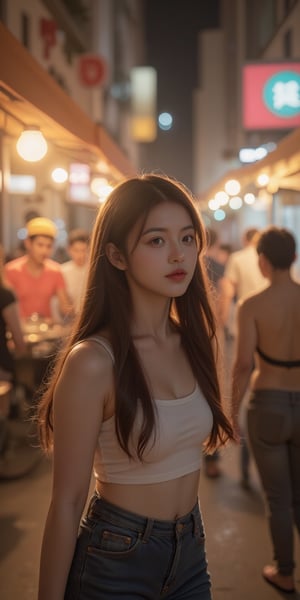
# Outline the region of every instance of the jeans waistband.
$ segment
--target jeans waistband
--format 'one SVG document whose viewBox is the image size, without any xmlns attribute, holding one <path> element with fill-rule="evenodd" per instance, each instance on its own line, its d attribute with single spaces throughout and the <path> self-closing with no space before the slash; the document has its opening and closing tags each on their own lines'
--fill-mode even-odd
<svg viewBox="0 0 300 600">
<path fill-rule="evenodd" d="M 93 519 L 101 519 L 112 524 L 130 529 L 142 534 L 143 542 L 149 537 L 151 533 L 155 535 L 171 537 L 175 534 L 182 536 L 186 533 L 193 531 L 199 526 L 200 513 L 198 501 L 191 511 L 183 516 L 173 520 L 163 520 L 150 518 L 128 511 L 105 500 L 97 494 L 94 494 L 88 507 L 87 516 Z"/>
<path fill-rule="evenodd" d="M 261 389 L 256 389 L 252 391 L 250 396 L 250 400 L 257 400 L 268 401 L 266 400 L 274 401 L 278 400 L 279 401 L 290 402 L 294 403 L 295 402 L 300 402 L 300 390 L 295 390 L 273 389 L 269 389 L 259 388 Z"/>
</svg>

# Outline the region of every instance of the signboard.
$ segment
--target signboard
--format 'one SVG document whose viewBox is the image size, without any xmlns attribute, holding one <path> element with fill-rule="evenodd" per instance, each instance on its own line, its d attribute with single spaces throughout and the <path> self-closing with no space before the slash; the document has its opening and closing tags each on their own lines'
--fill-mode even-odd
<svg viewBox="0 0 300 600">
<path fill-rule="evenodd" d="M 84 85 L 88 87 L 93 87 L 101 85 L 105 82 L 107 75 L 107 67 L 106 63 L 103 58 L 97 55 L 89 54 L 85 54 L 79 58 L 78 69 L 79 67 L 79 76 L 80 82 Z"/>
<path fill-rule="evenodd" d="M 40 21 L 40 33 L 44 43 L 43 56 L 46 60 L 50 58 L 50 49 L 54 47 L 56 44 L 57 25 L 55 21 L 51 19 L 41 18 Z"/>
<path fill-rule="evenodd" d="M 157 128 L 156 124 L 157 118 L 156 108 L 157 92 L 157 75 L 156 70 L 152 67 L 142 66 L 132 68 L 130 73 L 131 93 L 131 134 L 133 139 L 138 142 L 152 142 L 156 139 L 157 133 Z"/>
<path fill-rule="evenodd" d="M 278 63 L 255 63 L 245 65 L 243 69 L 243 124 L 244 128 L 249 130 L 272 129 L 277 129 L 281 128 L 288 129 L 300 126 L 300 62 L 280 62 Z"/>
<path fill-rule="evenodd" d="M 69 200 L 75 202 L 87 202 L 90 198 L 91 194 L 90 187 L 90 167 L 88 164 L 76 163 L 71 163 L 69 170 Z"/>
</svg>

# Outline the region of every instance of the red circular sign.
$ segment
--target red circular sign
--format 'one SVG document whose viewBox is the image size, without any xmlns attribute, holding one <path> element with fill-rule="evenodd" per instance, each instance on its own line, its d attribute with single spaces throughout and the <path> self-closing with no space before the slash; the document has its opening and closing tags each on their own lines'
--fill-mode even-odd
<svg viewBox="0 0 300 600">
<path fill-rule="evenodd" d="M 106 63 L 103 59 L 96 55 L 86 55 L 79 58 L 79 74 L 81 82 L 85 85 L 89 87 L 95 86 L 99 85 L 103 83 L 106 77 L 107 71 Z"/>
</svg>

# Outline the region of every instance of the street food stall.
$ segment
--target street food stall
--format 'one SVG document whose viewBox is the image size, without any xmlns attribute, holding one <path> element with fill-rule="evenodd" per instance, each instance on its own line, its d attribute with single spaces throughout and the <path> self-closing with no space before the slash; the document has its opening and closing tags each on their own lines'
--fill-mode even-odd
<svg viewBox="0 0 300 600">
<path fill-rule="evenodd" d="M 12 409 L 10 418 L 3 422 L 0 432 L 0 479 L 14 479 L 25 475 L 38 464 L 42 456 L 38 441 L 35 418 L 35 410 L 43 380 L 47 375 L 48 371 L 54 363 L 62 344 L 66 339 L 70 331 L 70 324 L 64 324 L 56 323 L 46 319 L 42 319 L 35 314 L 22 322 L 27 349 L 26 354 L 15 358 L 15 379 L 14 384 L 0 381 L 0 395 L 6 397 Z"/>
<path fill-rule="evenodd" d="M 39 388 L 46 373 L 53 363 L 63 340 L 65 340 L 70 330 L 70 325 L 53 322 L 49 319 L 40 318 L 36 313 L 22 322 L 27 351 L 26 355 L 15 359 L 17 385 L 23 387 L 27 398 L 27 402 L 34 404 Z"/>
</svg>

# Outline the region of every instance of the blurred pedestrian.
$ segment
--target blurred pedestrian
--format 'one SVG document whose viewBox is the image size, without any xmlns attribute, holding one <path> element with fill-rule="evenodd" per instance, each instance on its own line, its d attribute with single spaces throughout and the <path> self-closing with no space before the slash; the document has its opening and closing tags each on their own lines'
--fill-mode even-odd
<svg viewBox="0 0 300 600">
<path fill-rule="evenodd" d="M 214 307 L 218 328 L 217 327 L 219 343 L 223 346 L 223 336 L 221 335 L 220 322 L 218 324 L 220 292 L 219 285 L 224 273 L 225 268 L 219 259 L 220 243 L 218 233 L 212 228 L 206 228 L 207 246 L 204 258 L 208 276 L 212 286 Z M 220 477 L 221 473 L 220 462 L 220 454 L 218 450 L 212 453 L 204 455 L 204 472 L 206 476 L 213 479 Z"/>
<path fill-rule="evenodd" d="M 224 243 L 220 243 L 218 251 L 217 256 L 218 261 L 225 267 L 232 252 L 232 248 L 231 244 Z"/>
<path fill-rule="evenodd" d="M 258 263 L 258 258 L 256 250 L 256 238 L 259 231 L 256 227 L 252 227 L 245 230 L 242 237 L 243 249 L 231 253 L 226 265 L 223 279 L 220 284 L 220 307 L 221 319 L 224 325 L 226 338 L 230 340 L 236 338 L 236 305 L 240 300 L 257 291 L 266 287 L 267 281 L 261 272 Z M 250 457 L 246 436 L 242 436 L 241 441 L 241 454 L 240 458 L 241 484 L 245 489 L 250 489 L 250 479 L 249 475 Z M 240 416 L 240 421 L 244 422 L 244 406 L 247 399 L 247 395 L 245 391 L 245 395 Z"/>
<path fill-rule="evenodd" d="M 296 247 L 294 236 L 287 230 L 271 226 L 262 232 L 257 241 L 260 271 L 271 282 L 267 288 L 241 301 L 238 311 L 238 330 L 237 351 L 233 371 L 232 414 L 235 425 L 238 429 L 238 412 L 243 396 L 250 382 L 251 394 L 247 409 L 248 436 L 266 499 L 275 564 L 265 566 L 262 573 L 265 580 L 279 590 L 285 592 L 293 592 L 295 583 L 293 575 L 294 567 L 293 528 L 295 524 L 300 535 L 300 312 L 300 286 L 291 277 L 291 266 L 295 259 Z M 256 365 L 253 371 L 254 356 Z"/>
<path fill-rule="evenodd" d="M 61 266 L 62 273 L 66 283 L 67 293 L 73 304 L 76 314 L 79 310 L 86 282 L 88 265 L 90 234 L 86 230 L 78 228 L 70 231 L 68 237 L 67 251 L 71 260 L 64 262 Z"/>
<path fill-rule="evenodd" d="M 224 274 L 224 265 L 219 258 L 220 250 L 220 246 L 219 237 L 217 233 L 214 229 L 210 228 L 206 228 L 207 242 L 207 246 L 205 254 L 205 262 L 207 269 L 208 275 L 210 280 L 213 285 L 214 292 L 216 291 L 218 297 L 218 285 L 220 280 Z"/>
<path fill-rule="evenodd" d="M 12 386 L 15 382 L 15 365 L 14 360 L 16 356 L 24 354 L 26 350 L 26 347 L 21 326 L 17 300 L 15 295 L 12 290 L 7 287 L 3 278 L 3 249 L 0 245 L 0 382 L 9 382 Z M 9 417 L 11 405 L 11 394 L 7 393 L 0 396 L 0 441 L 1 439 L 5 421 Z"/>
<path fill-rule="evenodd" d="M 267 285 L 267 281 L 259 270 L 255 239 L 259 232 L 257 228 L 253 227 L 245 230 L 242 237 L 242 249 L 232 252 L 229 257 L 225 267 L 224 276 L 222 281 L 221 300 L 221 314 L 223 323 L 227 326 L 231 304 L 237 302 L 248 295 L 261 289 Z M 233 319 L 233 327 L 230 332 L 235 336 L 235 319 Z"/>
<path fill-rule="evenodd" d="M 59 309 L 63 315 L 72 315 L 73 311 L 72 305 L 67 296 L 65 283 L 58 263 L 50 259 L 52 253 L 57 232 L 55 224 L 49 219 L 42 217 L 37 217 L 30 220 L 26 225 L 27 237 L 24 242 L 26 251 L 25 255 L 6 263 L 4 271 L 7 282 L 13 289 L 19 302 L 21 318 L 28 318 L 35 314 L 42 318 L 52 319 L 51 305 L 51 300 L 53 296 L 57 295 L 59 303 Z"/>
<path fill-rule="evenodd" d="M 43 447 L 54 450 L 53 492 L 44 535 L 41 560 L 39 600 L 147 598 L 182 598 L 211 600 L 210 582 L 205 555 L 204 532 L 198 500 L 199 479 L 203 442 L 212 450 L 232 436 L 232 429 L 222 409 L 214 353 L 214 322 L 201 254 L 205 243 L 205 233 L 197 211 L 185 187 L 166 177 L 155 175 L 144 175 L 120 183 L 109 196 L 98 215 L 92 237 L 91 256 L 86 295 L 68 346 L 58 362 L 49 387 L 40 406 L 39 415 Z M 94 471 L 96 489 L 77 537 L 78 526 L 88 493 L 92 467 Z"/>
</svg>

